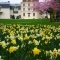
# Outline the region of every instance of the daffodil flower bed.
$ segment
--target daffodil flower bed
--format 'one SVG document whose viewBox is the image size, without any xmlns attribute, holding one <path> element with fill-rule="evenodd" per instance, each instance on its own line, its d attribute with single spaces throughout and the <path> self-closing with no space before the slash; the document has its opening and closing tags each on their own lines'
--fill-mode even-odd
<svg viewBox="0 0 60 60">
<path fill-rule="evenodd" d="M 13 24 L 8 25 L 2 24 L 0 26 L 0 55 L 3 60 L 59 60 L 60 58 L 60 26 L 56 26 L 46 25 L 27 25 Z"/>
</svg>

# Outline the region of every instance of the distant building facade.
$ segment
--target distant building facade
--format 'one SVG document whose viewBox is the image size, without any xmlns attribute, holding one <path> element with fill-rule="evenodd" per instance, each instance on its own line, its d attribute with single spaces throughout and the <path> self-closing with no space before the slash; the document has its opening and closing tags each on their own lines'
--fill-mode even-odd
<svg viewBox="0 0 60 60">
<path fill-rule="evenodd" d="M 38 13 L 40 12 L 33 10 L 34 9 L 30 7 L 33 6 L 34 2 L 34 1 L 38 1 L 40 0 L 24 0 L 19 4 L 10 4 L 9 0 L 8 2 L 0 2 L 0 19 L 12 19 L 10 18 L 19 19 L 34 19 L 45 18 L 46 14 L 41 15 L 41 14 Z M 49 15 L 48 16 L 49 18 Z"/>
<path fill-rule="evenodd" d="M 5 2 L 7 3 L 1 2 L 0 5 L 0 19 L 10 19 L 10 3 L 8 2 L 9 3 Z"/>
<path fill-rule="evenodd" d="M 11 19 L 14 15 L 15 19 L 18 18 L 16 19 L 21 18 L 21 8 L 20 4 L 10 4 L 10 17 Z"/>
</svg>

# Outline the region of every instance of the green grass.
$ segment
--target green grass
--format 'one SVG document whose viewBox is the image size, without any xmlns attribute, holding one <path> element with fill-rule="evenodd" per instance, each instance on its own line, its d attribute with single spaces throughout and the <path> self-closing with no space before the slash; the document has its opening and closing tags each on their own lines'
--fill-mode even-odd
<svg viewBox="0 0 60 60">
<path fill-rule="evenodd" d="M 25 24 L 30 25 L 35 25 L 39 24 L 48 25 L 60 25 L 60 22 L 50 22 L 49 19 L 0 19 L 0 24 L 18 24 L 27 25 Z"/>
</svg>

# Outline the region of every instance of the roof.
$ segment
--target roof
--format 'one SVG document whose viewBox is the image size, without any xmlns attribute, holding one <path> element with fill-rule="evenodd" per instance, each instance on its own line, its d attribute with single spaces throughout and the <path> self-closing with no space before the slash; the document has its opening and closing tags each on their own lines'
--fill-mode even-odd
<svg viewBox="0 0 60 60">
<path fill-rule="evenodd" d="M 20 6 L 20 4 L 10 4 L 10 6 Z"/>
<path fill-rule="evenodd" d="M 10 4 L 10 9 L 14 9 L 15 7 L 19 9 L 21 8 L 20 4 Z"/>
<path fill-rule="evenodd" d="M 14 9 L 15 7 L 19 9 L 21 8 L 20 4 L 10 4 L 9 0 L 8 2 L 0 2 L 0 7 L 3 8 L 7 8 Z"/>
<path fill-rule="evenodd" d="M 7 2 L 0 2 L 0 7 L 5 8 L 10 8 L 10 2 L 9 1 Z"/>
</svg>

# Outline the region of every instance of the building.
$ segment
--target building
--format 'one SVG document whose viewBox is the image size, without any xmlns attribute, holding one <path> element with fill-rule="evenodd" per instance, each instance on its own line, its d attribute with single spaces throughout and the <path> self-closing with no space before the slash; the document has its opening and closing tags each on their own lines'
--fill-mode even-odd
<svg viewBox="0 0 60 60">
<path fill-rule="evenodd" d="M 21 8 L 20 4 L 10 4 L 10 17 L 11 19 L 14 15 L 15 19 L 18 18 L 16 19 L 21 18 Z"/>
<path fill-rule="evenodd" d="M 34 5 L 34 1 L 40 2 L 38 1 L 40 0 L 24 0 L 19 4 L 10 4 L 9 0 L 8 2 L 1 2 L 0 5 L 0 19 L 8 19 L 13 18 L 17 19 L 15 18 L 20 19 L 18 18 L 25 19 L 34 19 L 45 18 L 46 14 L 45 12 L 43 15 L 39 14 L 39 12 L 34 10 L 32 9 L 34 8 L 30 8 Z"/>
<path fill-rule="evenodd" d="M 10 19 L 10 2 L 0 2 L 0 19 Z"/>
<path fill-rule="evenodd" d="M 39 17 L 39 12 L 33 10 L 33 8 L 31 8 L 33 5 L 35 0 L 23 0 L 21 3 L 21 18 L 24 19 L 38 19 Z M 36 0 L 38 1 L 40 0 Z"/>
</svg>

